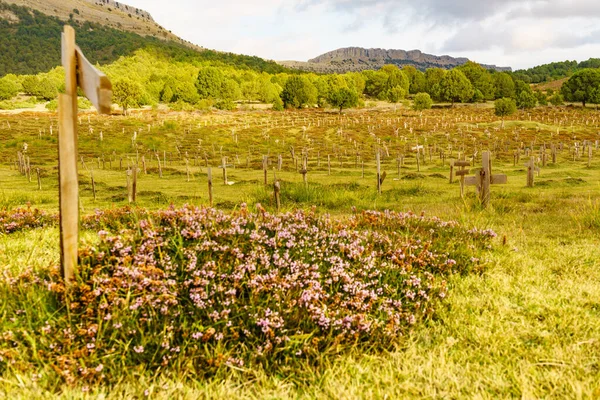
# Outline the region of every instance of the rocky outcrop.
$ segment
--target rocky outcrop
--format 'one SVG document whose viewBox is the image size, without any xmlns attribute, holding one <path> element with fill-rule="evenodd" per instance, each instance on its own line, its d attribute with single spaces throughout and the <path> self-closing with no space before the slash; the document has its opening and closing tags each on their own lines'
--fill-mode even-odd
<svg viewBox="0 0 600 400">
<path fill-rule="evenodd" d="M 138 8 L 131 6 L 112 0 L 83 0 L 83 1 L 94 4 L 102 6 L 111 7 L 126 13 L 134 15 L 137 17 L 143 18 L 150 21 L 154 21 L 152 17 L 148 12 Z"/>
<path fill-rule="evenodd" d="M 336 50 L 329 52 L 312 59 L 307 62 L 289 61 L 279 62 L 283 65 L 292 68 L 323 73 L 340 73 L 354 71 L 360 71 L 368 69 L 378 69 L 387 64 L 392 64 L 402 67 L 406 65 L 411 65 L 423 71 L 427 69 L 436 67 L 446 69 L 450 69 L 463 64 L 470 60 L 466 58 L 457 58 L 446 55 L 438 56 L 427 54 L 418 50 L 406 51 L 402 50 L 368 49 L 356 47 L 349 47 Z M 482 64 L 485 68 L 503 71 L 511 70 L 511 67 L 498 67 L 494 65 L 486 65 Z"/>
</svg>

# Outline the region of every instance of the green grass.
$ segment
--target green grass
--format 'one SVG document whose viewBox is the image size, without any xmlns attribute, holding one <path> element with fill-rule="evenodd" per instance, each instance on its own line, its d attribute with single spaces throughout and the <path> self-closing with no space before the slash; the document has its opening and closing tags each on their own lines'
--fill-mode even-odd
<svg viewBox="0 0 600 400">
<path fill-rule="evenodd" d="M 283 114 L 297 119 L 293 127 L 280 116 L 258 112 L 191 116 L 187 114 L 143 114 L 126 119 L 90 117 L 95 136 L 103 128 L 106 141 L 101 145 L 81 126 L 80 150 L 90 168 L 92 157 L 117 153 L 111 169 L 94 166 L 98 199 L 92 200 L 88 171 L 80 169 L 83 212 L 126 205 L 125 172 L 117 168 L 120 155 L 135 159 L 130 140 L 133 129 L 141 129 L 137 150 L 149 160 L 153 148 L 177 155 L 175 145 L 188 152 L 193 176 L 187 183 L 184 161 L 175 159 L 161 179 L 157 176 L 155 157 L 149 164 L 149 175 L 140 174 L 137 205 L 155 209 L 171 204 L 208 205 L 204 153 L 213 167 L 215 205 L 233 211 L 244 201 L 251 207 L 258 203 L 273 211 L 272 180 L 277 154 L 284 155 L 284 168 L 276 174 L 282 182 L 282 210 L 317 206 L 318 212 L 343 217 L 354 208 L 422 212 L 481 228 L 493 228 L 499 235 L 491 255 L 492 261 L 481 274 L 454 276 L 450 281 L 450 297 L 437 315 L 398 341 L 395 351 L 383 353 L 346 352 L 336 357 L 324 357 L 319 369 L 309 365 L 282 375 L 260 367 L 253 370 L 223 370 L 213 377 L 155 375 L 141 367 L 122 371 L 121 382 L 115 388 L 91 387 L 85 394 L 81 388 L 44 381 L 45 370 L 0 375 L 0 397 L 15 398 L 137 398 L 148 389 L 151 398 L 491 398 L 599 398 L 600 390 L 600 159 L 595 151 L 591 169 L 587 167 L 587 156 L 575 161 L 566 149 L 559 154 L 559 163 L 543 168 L 534 188 L 525 187 L 524 157 L 513 167 L 512 148 L 494 158 L 494 172 L 508 174 L 509 184 L 492 187 L 491 207 L 482 210 L 471 186 L 461 200 L 459 186 L 437 176 L 447 176 L 447 169 L 435 155 L 417 170 L 413 154 L 404 151 L 404 142 L 396 138 L 386 119 L 400 117 L 418 127 L 419 114 L 350 113 L 359 123 L 344 128 L 344 138 L 332 126 L 316 126 L 316 118 L 337 118 L 328 114 L 299 113 Z M 469 126 L 484 147 L 494 148 L 494 139 L 537 144 L 561 141 L 572 144 L 572 129 L 579 140 L 596 140 L 597 127 L 590 121 L 598 115 L 590 110 L 544 109 L 532 111 L 533 122 L 523 113 L 503 131 L 493 131 L 491 110 L 463 109 L 422 113 L 429 121 L 417 130 L 421 136 L 413 137 L 407 129 L 399 131 L 411 144 L 425 139 L 442 147 L 453 143 L 455 158 L 458 145 L 471 146 L 471 138 L 458 134 L 455 125 Z M 56 142 L 36 135 L 51 117 L 0 118 L 2 166 L 0 170 L 0 207 L 11 208 L 26 204 L 56 212 L 57 208 L 56 172 L 53 167 Z M 16 271 L 29 265 L 39 269 L 58 262 L 56 227 L 0 236 L 0 266 L 5 271 Z M 373 156 L 370 150 L 376 141 L 368 134 L 366 117 L 382 121 L 376 137 L 390 137 L 390 154 L 406 153 L 401 180 L 397 180 L 395 158 L 385 158 L 383 169 L 388 173 L 381 196 L 376 194 Z M 29 142 L 32 162 L 43 167 L 42 190 L 38 191 L 34 175 L 31 183 L 8 165 L 23 140 Z M 306 187 L 291 161 L 289 145 L 299 154 L 303 146 L 311 147 Z M 220 146 L 236 167 L 227 171 L 231 186 L 221 184 Z M 355 164 L 352 140 L 359 142 L 365 165 L 365 178 Z M 264 185 L 260 159 L 270 150 L 272 164 L 269 170 L 269 185 Z M 434 125 L 442 123 L 442 115 L 464 119 L 433 133 Z M 562 129 L 557 137 L 554 118 L 574 121 L 574 128 Z M 265 120 L 279 121 L 280 126 L 269 128 L 269 139 L 263 136 Z M 301 128 L 304 116 L 313 120 L 305 141 Z M 331 146 L 347 149 L 347 155 L 342 152 L 342 168 Z M 96 239 L 92 232 L 86 232 L 83 239 L 93 243 Z M 327 153 L 331 153 L 332 175 L 327 172 Z M 237 129 L 238 144 L 232 139 L 231 128 Z M 197 152 L 202 167 L 191 162 Z M 445 135 L 447 130 L 458 142 L 451 142 Z M 250 168 L 246 168 L 246 157 L 250 153 Z M 320 148 L 320 167 L 315 158 Z M 489 126 L 491 139 L 483 132 Z M 41 382 L 32 380 L 40 372 Z M 14 128 L 6 128 L 6 119 Z"/>
</svg>

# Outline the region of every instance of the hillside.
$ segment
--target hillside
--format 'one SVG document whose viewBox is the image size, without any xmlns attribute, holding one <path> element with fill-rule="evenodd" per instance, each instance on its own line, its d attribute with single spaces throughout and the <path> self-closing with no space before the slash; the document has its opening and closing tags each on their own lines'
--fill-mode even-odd
<svg viewBox="0 0 600 400">
<path fill-rule="evenodd" d="M 34 0 L 1 0 L 6 3 L 27 7 L 41 12 L 46 15 L 56 17 L 64 21 L 73 20 L 79 23 L 89 22 L 137 34 L 141 36 L 147 36 L 183 44 L 195 48 L 200 48 L 171 33 L 155 22 L 149 12 L 111 0 L 46 0 L 42 1 Z"/>
<path fill-rule="evenodd" d="M 161 28 L 154 23 L 151 16 L 143 11 L 137 11 L 140 16 L 132 19 L 138 22 L 129 30 L 115 18 L 108 18 L 108 24 L 93 22 L 98 20 L 90 10 L 102 9 L 105 15 L 117 16 L 122 12 L 108 11 L 110 7 L 91 4 L 89 8 L 71 9 L 71 13 L 58 17 L 65 8 L 48 11 L 48 4 L 57 2 L 53 0 L 46 2 L 33 2 L 38 8 L 31 8 L 0 1 L 0 77 L 9 73 L 20 74 L 34 74 L 50 70 L 60 64 L 60 34 L 66 21 L 77 31 L 77 42 L 91 62 L 105 64 L 115 61 L 121 57 L 133 54 L 136 50 L 148 48 L 159 51 L 177 60 L 185 59 L 191 61 L 210 61 L 263 72 L 275 73 L 287 70 L 274 62 L 265 60 L 258 57 L 224 53 L 204 49 L 184 43 L 178 38 L 171 40 L 169 35 L 134 33 L 136 29 L 155 27 L 157 33 Z M 65 0 L 63 4 L 86 6 L 88 2 L 81 0 Z M 47 15 L 44 10 L 57 15 Z M 30 0 L 19 0 L 24 3 Z"/>
<path fill-rule="evenodd" d="M 420 70 L 424 71 L 429 68 L 436 68 L 451 69 L 457 66 L 465 64 L 469 60 L 466 58 L 455 58 L 447 55 L 437 56 L 424 53 L 418 50 L 407 51 L 401 50 L 369 49 L 354 47 L 349 47 L 336 50 L 329 52 L 312 59 L 307 62 L 289 61 L 281 61 L 280 64 L 292 68 L 323 73 L 341 73 L 346 72 L 361 71 L 369 69 L 378 69 L 387 64 L 392 64 L 401 67 L 407 65 L 411 65 Z M 511 67 L 498 67 L 494 65 L 483 65 L 484 67 L 501 71 L 510 71 Z"/>
<path fill-rule="evenodd" d="M 528 69 L 515 71 L 515 75 L 517 78 L 529 83 L 538 83 L 551 82 L 555 80 L 560 80 L 569 77 L 574 73 L 582 69 L 591 68 L 600 68 L 600 59 L 596 58 L 591 58 L 586 61 L 579 62 L 575 61 L 571 61 L 555 62 L 533 67 Z"/>
</svg>

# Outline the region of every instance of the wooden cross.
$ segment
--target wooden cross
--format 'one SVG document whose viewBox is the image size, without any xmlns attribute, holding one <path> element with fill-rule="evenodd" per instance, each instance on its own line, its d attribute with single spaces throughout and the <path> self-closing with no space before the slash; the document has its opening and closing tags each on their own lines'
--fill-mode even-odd
<svg viewBox="0 0 600 400">
<path fill-rule="evenodd" d="M 76 122 L 78 111 L 77 98 L 77 88 L 80 87 L 85 95 L 100 113 L 110 114 L 111 108 L 112 86 L 108 78 L 87 60 L 79 47 L 75 44 L 75 30 L 69 26 L 65 26 L 61 37 L 62 47 L 62 64 L 65 70 L 66 81 L 64 94 L 59 94 L 58 102 L 59 124 L 59 136 L 58 140 L 59 154 L 59 192 L 60 226 L 61 267 L 65 284 L 69 285 L 73 278 L 77 264 L 79 212 L 77 158 L 77 126 Z"/>
<path fill-rule="evenodd" d="M 538 177 L 541 170 L 540 169 L 535 163 L 535 157 L 531 157 L 530 160 L 525 166 L 527 169 L 527 187 L 533 187 L 534 185 L 534 173 L 538 171 Z"/>
<path fill-rule="evenodd" d="M 453 183 L 453 175 L 452 177 L 454 166 L 459 168 L 454 172 L 457 177 L 460 177 L 461 199 L 464 195 L 465 177 L 469 172 L 468 167 L 472 164 L 468 161 L 464 160 L 457 160 L 459 161 L 454 161 L 451 165 L 450 179 L 450 183 Z"/>
<path fill-rule="evenodd" d="M 489 151 L 482 152 L 482 168 L 479 173 L 479 175 L 473 176 L 467 176 L 465 179 L 465 185 L 475 185 L 479 193 L 481 202 L 484 208 L 488 206 L 490 197 L 490 185 L 495 184 L 506 184 L 508 180 L 507 175 L 501 174 L 492 175 L 492 165 Z"/>
</svg>

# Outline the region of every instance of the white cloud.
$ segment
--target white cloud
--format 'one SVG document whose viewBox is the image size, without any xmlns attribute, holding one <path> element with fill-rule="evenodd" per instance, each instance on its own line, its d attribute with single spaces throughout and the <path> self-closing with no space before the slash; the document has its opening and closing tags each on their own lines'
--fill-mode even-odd
<svg viewBox="0 0 600 400">
<path fill-rule="evenodd" d="M 584 59 L 600 55 L 600 31 L 596 28 L 600 19 L 600 0 L 323 0 L 227 0 L 215 1 L 169 0 L 124 0 L 129 4 L 151 12 L 156 21 L 183 38 L 205 47 L 281 60 L 287 59 L 306 60 L 327 51 L 351 46 L 405 49 L 419 49 L 428 53 L 467 57 L 479 62 L 520 68 L 567 59 Z"/>
</svg>

